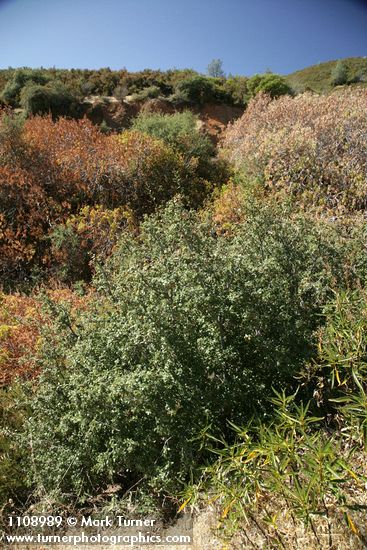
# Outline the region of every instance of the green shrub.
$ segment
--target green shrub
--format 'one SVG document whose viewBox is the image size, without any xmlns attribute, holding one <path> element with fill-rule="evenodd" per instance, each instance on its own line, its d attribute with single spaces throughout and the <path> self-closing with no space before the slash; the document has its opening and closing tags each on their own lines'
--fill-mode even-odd
<svg viewBox="0 0 367 550">
<path fill-rule="evenodd" d="M 159 87 L 157 86 L 151 86 L 146 88 L 145 88 L 138 92 L 132 95 L 132 100 L 137 101 L 145 101 L 145 100 L 159 97 L 161 95 L 161 91 Z"/>
<path fill-rule="evenodd" d="M 202 104 L 210 102 L 220 102 L 224 100 L 225 94 L 219 87 L 216 82 L 215 79 L 201 76 L 195 76 L 179 81 L 175 88 L 174 100 L 189 103 Z"/>
<path fill-rule="evenodd" d="M 20 104 L 25 110 L 27 115 L 40 115 L 50 113 L 54 116 L 77 115 L 77 98 L 72 95 L 62 83 L 54 82 L 51 84 L 41 85 L 30 82 L 23 87 L 20 96 Z"/>
<path fill-rule="evenodd" d="M 273 98 L 278 97 L 282 95 L 291 94 L 291 89 L 287 83 L 284 78 L 279 75 L 271 73 L 267 73 L 262 75 L 257 74 L 250 78 L 247 82 L 248 95 L 247 99 L 251 99 L 253 97 L 257 94 L 261 92 L 265 93 L 269 95 Z"/>
<path fill-rule="evenodd" d="M 37 84 L 42 86 L 49 82 L 51 78 L 45 71 L 40 70 L 22 69 L 17 69 L 14 73 L 11 79 L 7 83 L 2 93 L 2 98 L 6 103 L 16 107 L 20 105 L 20 97 L 22 89 L 29 83 Z"/>
<path fill-rule="evenodd" d="M 133 122 L 132 128 L 162 140 L 181 153 L 188 159 L 195 157 L 203 161 L 207 161 L 214 153 L 214 147 L 207 136 L 198 130 L 198 117 L 189 111 L 181 113 L 176 113 L 172 115 L 152 114 L 141 113 Z"/>
<path fill-rule="evenodd" d="M 215 185 L 222 184 L 229 179 L 231 171 L 229 164 L 222 159 L 214 159 L 215 148 L 208 136 L 201 131 L 198 126 L 199 118 L 189 111 L 169 115 L 142 113 L 134 120 L 132 127 L 134 129 L 162 140 L 182 156 L 186 166 L 190 167 L 195 175 Z"/>
<path fill-rule="evenodd" d="M 2 512 L 7 504 L 8 499 L 12 499 L 19 504 L 19 499 L 25 495 L 26 479 L 26 471 L 25 460 L 28 450 L 26 446 L 22 447 L 19 443 L 17 435 L 23 428 L 25 412 L 19 404 L 20 402 L 24 402 L 24 393 L 17 384 L 12 387 L 4 387 L 0 389 L 0 507 Z"/>
<path fill-rule="evenodd" d="M 231 98 L 233 105 L 243 106 L 246 104 L 248 95 L 248 89 L 247 84 L 249 79 L 247 77 L 239 76 L 233 76 L 227 78 L 223 85 L 223 89 L 227 95 Z"/>
<path fill-rule="evenodd" d="M 339 60 L 333 68 L 331 74 L 331 84 L 334 86 L 346 84 L 348 80 L 348 73 L 346 64 L 343 61 Z"/>
<path fill-rule="evenodd" d="M 102 265 L 94 282 L 98 294 L 92 311 L 55 329 L 55 337 L 49 336 L 40 383 L 33 402 L 28 431 L 33 443 L 33 462 L 30 466 L 30 479 L 40 487 L 37 476 L 46 490 L 83 495 L 116 481 L 126 488 L 142 479 L 150 491 L 156 494 L 177 490 L 193 469 L 205 460 L 196 436 L 210 424 L 215 435 L 226 433 L 228 420 L 238 423 L 255 413 L 263 413 L 272 387 L 294 387 L 293 376 L 313 353 L 313 333 L 321 321 L 320 312 L 333 281 L 342 283 L 345 258 L 345 244 L 332 236 L 332 228 L 317 225 L 302 218 L 291 220 L 281 211 L 255 207 L 233 238 L 218 237 L 210 221 L 201 221 L 196 215 L 171 202 L 168 208 L 143 222 L 138 240 L 124 236 L 108 267 Z"/>
</svg>

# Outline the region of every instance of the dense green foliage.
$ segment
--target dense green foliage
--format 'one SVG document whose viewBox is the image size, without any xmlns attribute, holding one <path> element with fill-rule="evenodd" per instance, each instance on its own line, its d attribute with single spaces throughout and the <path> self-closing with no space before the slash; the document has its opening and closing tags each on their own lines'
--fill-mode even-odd
<svg viewBox="0 0 367 550">
<path fill-rule="evenodd" d="M 144 222 L 137 242 L 125 236 L 107 266 L 102 267 L 94 281 L 98 293 L 93 310 L 76 321 L 76 328 L 70 333 L 70 322 L 64 328 L 64 338 L 58 327 L 54 337 L 50 336 L 38 389 L 32 400 L 32 413 L 28 427 L 33 447 L 33 464 L 29 465 L 31 478 L 40 490 L 78 493 L 92 491 L 104 484 L 118 481 L 127 487 L 142 478 L 149 489 L 157 493 L 176 490 L 203 458 L 196 436 L 209 425 L 215 434 L 226 432 L 228 420 L 239 422 L 250 415 L 266 410 L 265 402 L 273 387 L 294 387 L 293 377 L 313 352 L 312 334 L 319 324 L 321 308 L 328 298 L 330 284 L 343 285 L 347 277 L 350 242 L 341 238 L 331 229 L 304 219 L 289 219 L 284 211 L 254 208 L 233 238 L 217 237 L 210 222 L 204 222 L 172 203 L 168 208 Z M 367 259 L 361 253 L 352 268 L 365 276 Z"/>
<path fill-rule="evenodd" d="M 291 89 L 286 82 L 284 78 L 279 75 L 271 73 L 267 73 L 262 75 L 255 75 L 248 80 L 247 85 L 247 91 L 248 99 L 255 97 L 258 93 L 262 92 L 267 94 L 273 98 L 283 95 L 291 93 Z"/>
<path fill-rule="evenodd" d="M 208 179 L 213 179 L 213 173 L 215 169 L 211 160 L 215 153 L 215 149 L 208 136 L 199 130 L 199 119 L 189 111 L 180 113 L 176 113 L 172 115 L 150 114 L 141 113 L 133 122 L 132 128 L 162 140 L 183 155 L 186 163 L 197 163 L 197 169 L 199 174 Z M 222 173 L 220 177 L 225 181 L 226 174 Z M 217 163 L 217 169 L 220 169 Z"/>
<path fill-rule="evenodd" d="M 234 426 L 237 439 L 233 446 L 223 441 L 221 450 L 215 450 L 219 458 L 206 471 L 199 486 L 186 490 L 190 500 L 202 498 L 204 493 L 211 501 L 216 500 L 222 512 L 222 523 L 229 537 L 239 531 L 242 542 L 274 548 L 281 546 L 287 549 L 297 548 L 307 537 L 313 547 L 320 546 L 326 533 L 328 547 L 336 540 L 345 547 L 358 547 L 358 540 L 363 542 L 366 525 L 364 514 L 364 487 L 366 476 L 363 448 L 366 444 L 367 422 L 366 333 L 367 304 L 365 291 L 360 290 L 351 292 L 342 292 L 329 302 L 324 310 L 326 324 L 319 330 L 318 356 L 310 367 L 312 375 L 318 380 L 313 400 L 304 403 L 298 400 L 296 394 L 287 397 L 283 391 L 270 400 L 274 405 L 274 416 L 271 423 L 262 421 L 259 417 L 241 428 Z M 333 407 L 338 428 L 330 429 L 330 408 Z M 300 532 L 300 523 L 311 529 L 309 534 Z M 339 530 L 341 520 L 344 524 L 343 535 Z"/>
<path fill-rule="evenodd" d="M 11 106 L 18 106 L 20 103 L 20 95 L 23 88 L 28 84 L 37 84 L 41 86 L 46 84 L 52 79 L 46 72 L 42 70 L 20 69 L 13 72 L 2 92 L 2 99 Z"/>
<path fill-rule="evenodd" d="M 178 102 L 197 104 L 201 105 L 201 104 L 213 102 L 221 102 L 225 98 L 225 94 L 218 84 L 215 79 L 202 76 L 194 76 L 192 77 L 181 81 L 176 85 L 174 99 Z"/>
<path fill-rule="evenodd" d="M 20 95 L 20 105 L 25 111 L 26 115 L 39 115 L 51 113 L 54 116 L 78 116 L 78 98 L 72 95 L 65 85 L 56 81 L 52 83 L 45 85 L 36 84 L 30 81 L 22 89 Z"/>
</svg>

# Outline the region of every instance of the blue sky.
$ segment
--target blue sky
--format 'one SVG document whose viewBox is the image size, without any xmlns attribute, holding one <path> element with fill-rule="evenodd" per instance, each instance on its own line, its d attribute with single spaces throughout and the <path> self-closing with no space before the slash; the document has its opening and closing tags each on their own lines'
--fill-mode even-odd
<svg viewBox="0 0 367 550">
<path fill-rule="evenodd" d="M 367 56 L 367 1 L 357 0 L 0 0 L 0 68 L 27 66 L 31 67 L 86 68 L 110 67 L 115 70 L 124 67 L 132 71 L 144 69 L 192 68 L 204 73 L 211 59 L 220 58 L 227 73 L 250 75 L 267 69 L 285 74 L 306 66 L 332 59 L 353 56 Z"/>
</svg>

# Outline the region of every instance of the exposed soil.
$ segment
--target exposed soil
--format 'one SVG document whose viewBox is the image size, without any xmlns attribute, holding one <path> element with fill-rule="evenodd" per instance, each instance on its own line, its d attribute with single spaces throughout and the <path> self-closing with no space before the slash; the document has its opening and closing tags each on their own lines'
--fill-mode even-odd
<svg viewBox="0 0 367 550">
<path fill-rule="evenodd" d="M 139 112 L 170 114 L 188 109 L 198 115 L 202 123 L 202 128 L 210 137 L 217 144 L 228 124 L 243 115 L 244 108 L 220 104 L 205 104 L 191 107 L 185 106 L 174 106 L 170 101 L 163 99 L 150 99 L 144 102 L 120 101 L 113 97 L 106 97 L 92 96 L 84 101 L 84 107 L 86 116 L 95 124 L 101 124 L 104 120 L 109 127 L 117 130 L 121 130 L 129 127 L 133 118 L 137 116 Z"/>
</svg>

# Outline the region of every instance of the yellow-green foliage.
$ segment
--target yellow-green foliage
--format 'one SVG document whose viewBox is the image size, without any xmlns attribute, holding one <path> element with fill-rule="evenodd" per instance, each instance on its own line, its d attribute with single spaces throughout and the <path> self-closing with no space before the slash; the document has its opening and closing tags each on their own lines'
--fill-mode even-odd
<svg viewBox="0 0 367 550">
<path fill-rule="evenodd" d="M 302 544 L 298 536 L 307 534 L 313 545 L 309 547 L 331 548 L 340 536 L 339 522 L 345 518 L 341 546 L 357 548 L 364 542 L 367 525 L 362 511 L 366 504 L 365 485 L 367 478 L 365 445 L 367 432 L 366 351 L 367 302 L 365 291 L 338 293 L 325 309 L 326 324 L 319 332 L 318 358 L 315 363 L 319 377 L 313 399 L 305 404 L 295 394 L 287 397 L 283 391 L 271 399 L 274 409 L 271 421 L 255 420 L 242 428 L 232 425 L 237 437 L 235 444 L 229 445 L 205 433 L 205 441 L 211 443 L 218 458 L 214 465 L 206 469 L 201 483 L 196 487 L 189 488 L 185 495 L 187 504 L 205 496 L 216 503 L 224 533 L 231 538 L 234 533 L 244 546 L 275 548 L 298 548 Z"/>
</svg>

